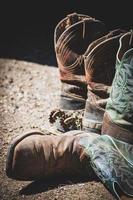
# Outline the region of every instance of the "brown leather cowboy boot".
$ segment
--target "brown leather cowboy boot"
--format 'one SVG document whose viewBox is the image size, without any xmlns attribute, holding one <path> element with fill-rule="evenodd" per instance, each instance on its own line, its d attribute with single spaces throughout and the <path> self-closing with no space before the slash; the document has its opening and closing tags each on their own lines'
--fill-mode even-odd
<svg viewBox="0 0 133 200">
<path fill-rule="evenodd" d="M 72 111 L 80 111 L 85 108 L 85 104 L 87 95 L 87 88 L 85 76 L 84 59 L 83 55 L 90 44 L 95 40 L 99 38 L 107 33 L 105 26 L 102 22 L 91 17 L 86 15 L 76 14 L 78 13 L 72 13 L 58 23 L 55 29 L 54 36 L 54 42 L 55 50 L 57 61 L 60 77 L 61 83 L 60 108 L 64 111 L 71 111 L 73 112 L 64 112 L 56 110 L 52 112 L 50 116 L 50 120 L 51 124 L 58 120 L 56 124 L 60 130 L 62 126 L 62 131 L 67 131 L 72 129 L 76 129 L 78 125 L 74 123 L 76 117 L 70 114 L 72 113 L 76 113 Z M 64 123 L 68 116 L 72 118 Z M 77 112 L 77 116 L 79 114 L 82 112 Z M 67 117 L 65 113 L 69 113 Z M 61 125 L 57 125 L 60 122 Z"/>
<path fill-rule="evenodd" d="M 70 133 L 68 132 L 62 135 L 45 135 L 39 132 L 34 132 L 23 134 L 15 138 L 12 142 L 8 149 L 8 152 L 6 166 L 6 173 L 9 178 L 20 180 L 31 180 L 44 179 L 49 178 L 55 176 L 70 177 L 75 176 L 82 177 L 91 177 L 95 176 L 93 172 L 92 168 L 90 168 L 89 160 L 86 156 L 84 149 L 80 143 L 80 139 L 85 138 L 90 141 L 97 137 L 97 134 L 92 136 L 88 133 L 84 133 L 81 131 L 71 131 Z"/>
<path fill-rule="evenodd" d="M 88 130 L 93 130 L 94 132 L 98 132 L 100 133 L 103 120 L 103 117 L 105 110 L 106 103 L 109 96 L 109 94 L 112 82 L 114 77 L 115 71 L 116 54 L 119 47 L 119 39 L 125 32 L 126 31 L 120 29 L 116 29 L 116 30 L 111 31 L 106 35 L 98 39 L 91 43 L 86 52 L 84 55 L 84 58 L 86 78 L 88 89 L 88 99 L 87 97 L 83 121 L 83 129 L 87 131 Z"/>
<path fill-rule="evenodd" d="M 85 104 L 86 94 L 86 86 L 84 63 L 83 55 L 88 47 L 93 41 L 102 36 L 107 32 L 105 26 L 102 22 L 91 17 L 86 15 L 76 14 L 78 13 L 72 13 L 58 23 L 55 29 L 54 38 L 55 51 L 58 65 L 59 69 L 61 83 L 61 96 L 60 107 L 64 109 L 75 110 L 84 108 Z"/>
</svg>

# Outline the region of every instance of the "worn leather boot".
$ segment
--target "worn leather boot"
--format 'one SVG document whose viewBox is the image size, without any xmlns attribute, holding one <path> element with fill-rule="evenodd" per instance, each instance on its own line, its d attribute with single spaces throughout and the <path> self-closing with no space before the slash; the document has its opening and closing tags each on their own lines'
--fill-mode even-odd
<svg viewBox="0 0 133 200">
<path fill-rule="evenodd" d="M 72 110 L 83 109 L 85 105 L 86 95 L 87 90 L 86 89 L 86 81 L 85 77 L 84 60 L 83 55 L 90 44 L 95 40 L 107 33 L 104 23 L 89 16 L 75 13 L 72 13 L 58 23 L 55 29 L 54 36 L 54 43 L 56 56 L 59 69 L 60 78 L 61 82 L 61 92 L 60 107 L 61 109 Z"/>
<path fill-rule="evenodd" d="M 25 181 L 33 180 L 44 179 L 56 176 L 67 177 L 91 177 L 95 177 L 95 175 L 91 167 L 90 168 L 89 160 L 84 151 L 84 149 L 80 143 L 81 138 L 91 141 L 98 136 L 96 134 L 92 136 L 88 133 L 84 133 L 81 131 L 71 131 L 66 134 L 60 135 L 45 135 L 39 132 L 34 132 L 23 134 L 19 136 L 14 139 L 9 147 L 8 152 L 6 166 L 6 173 L 8 177 L 13 179 L 20 180 L 27 180 Z"/>
<path fill-rule="evenodd" d="M 87 130 L 100 133 L 103 120 L 103 117 L 105 110 L 106 103 L 109 96 L 110 89 L 111 87 L 115 72 L 115 68 L 116 56 L 119 46 L 119 40 L 121 36 L 125 33 L 125 31 L 120 29 L 116 29 L 111 31 L 106 35 L 98 39 L 91 43 L 84 55 L 85 72 L 88 90 L 88 92 L 83 120 L 83 130 L 87 131 Z"/>
<path fill-rule="evenodd" d="M 119 40 L 119 48 L 116 57 L 116 72 L 113 81 L 110 94 L 107 103 L 103 120 L 102 131 L 102 135 L 94 140 L 93 139 L 93 143 L 84 144 L 85 150 L 89 156 L 94 170 L 97 175 L 116 198 L 117 199 L 129 199 L 125 196 L 132 198 L 133 200 L 133 32 L 129 31 L 122 36 Z"/>
<path fill-rule="evenodd" d="M 87 88 L 85 76 L 84 59 L 83 55 L 90 44 L 95 40 L 101 37 L 107 33 L 104 23 L 89 16 L 75 13 L 72 13 L 58 23 L 55 29 L 54 36 L 54 44 L 61 83 L 61 90 L 59 108 L 61 109 L 56 109 L 50 113 L 49 120 L 51 124 L 54 124 L 57 129 L 64 132 L 75 129 L 81 129 L 82 125 L 81 124 L 81 120 L 85 106 L 87 95 Z"/>
</svg>

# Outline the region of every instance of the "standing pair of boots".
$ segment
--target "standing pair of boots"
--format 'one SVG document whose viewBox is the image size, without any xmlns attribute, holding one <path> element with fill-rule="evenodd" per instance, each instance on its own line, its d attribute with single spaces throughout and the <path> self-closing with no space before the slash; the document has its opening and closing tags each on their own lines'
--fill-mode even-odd
<svg viewBox="0 0 133 200">
<path fill-rule="evenodd" d="M 133 35 L 132 31 L 115 30 L 107 32 L 105 25 L 100 21 L 85 15 L 73 13 L 69 15 L 58 24 L 55 30 L 55 50 L 60 74 L 61 86 L 60 111 L 53 112 L 51 116 L 51 122 L 56 124 L 58 129 L 65 133 L 58 135 L 46 135 L 40 132 L 25 133 L 15 138 L 11 143 L 8 150 L 6 169 L 7 176 L 13 179 L 20 180 L 32 180 L 43 179 L 55 176 L 72 176 L 89 177 L 96 175 L 100 178 L 103 183 L 117 199 L 120 199 L 122 194 L 128 197 L 133 197 L 133 41 L 132 39 Z M 79 120 L 79 113 L 83 113 L 83 119 Z"/>
</svg>

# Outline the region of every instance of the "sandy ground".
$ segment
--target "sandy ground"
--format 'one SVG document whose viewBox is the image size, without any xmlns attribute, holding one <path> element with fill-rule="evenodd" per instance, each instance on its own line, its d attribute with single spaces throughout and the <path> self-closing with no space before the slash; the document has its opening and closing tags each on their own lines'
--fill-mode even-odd
<svg viewBox="0 0 133 200">
<path fill-rule="evenodd" d="M 35 63 L 12 59 L 0 59 L 0 200 L 19 200 L 24 199 L 33 200 L 44 200 L 42 199 L 50 200 L 115 200 L 112 196 L 108 191 L 103 185 L 102 183 L 92 180 L 83 181 L 79 180 L 78 182 L 74 180 L 51 180 L 51 182 L 42 181 L 34 182 L 16 181 L 8 178 L 5 173 L 5 165 L 7 149 L 10 142 L 15 136 L 23 133 L 32 129 L 44 131 L 45 133 L 45 129 L 52 129 L 48 121 L 48 116 L 51 110 L 58 107 L 58 103 L 60 91 L 60 83 L 58 77 L 58 73 L 57 68 L 53 66 L 49 66 L 41 64 L 35 64 Z"/>
</svg>

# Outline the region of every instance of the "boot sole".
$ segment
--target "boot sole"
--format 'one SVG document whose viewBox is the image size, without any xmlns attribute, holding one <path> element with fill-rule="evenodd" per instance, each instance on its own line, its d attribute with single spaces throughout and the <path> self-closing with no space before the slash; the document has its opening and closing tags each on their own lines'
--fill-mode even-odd
<svg viewBox="0 0 133 200">
<path fill-rule="evenodd" d="M 8 148 L 6 162 L 6 175 L 10 178 L 14 178 L 12 171 L 12 164 L 14 153 L 15 148 L 17 144 L 23 140 L 25 138 L 32 135 L 44 135 L 44 133 L 39 132 L 35 132 L 35 131 L 33 132 L 21 134 L 22 135 L 18 136 L 14 139 L 13 140 L 9 146 Z"/>
</svg>

